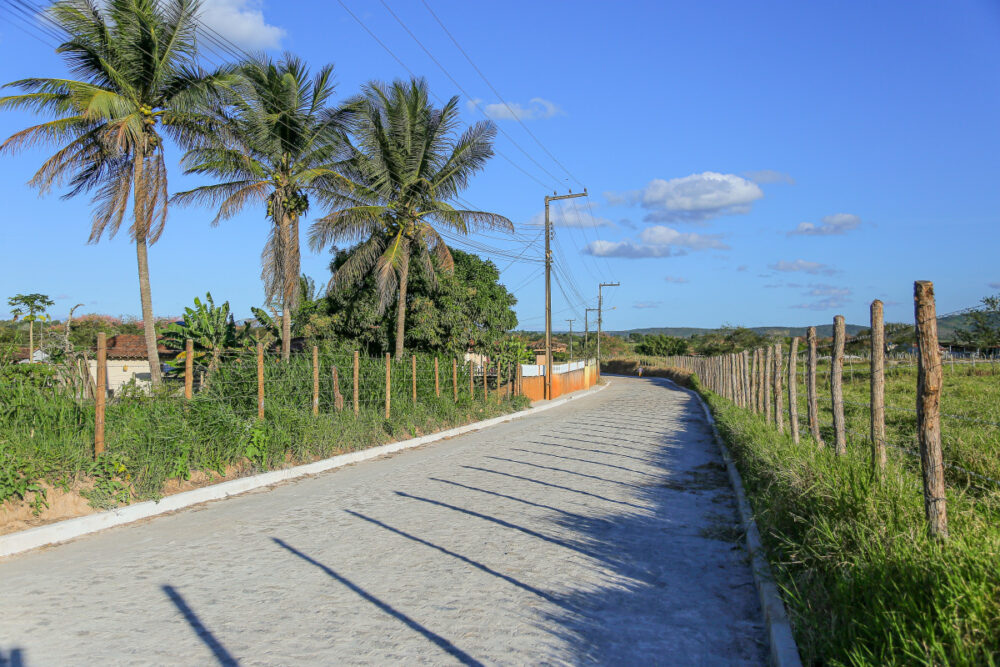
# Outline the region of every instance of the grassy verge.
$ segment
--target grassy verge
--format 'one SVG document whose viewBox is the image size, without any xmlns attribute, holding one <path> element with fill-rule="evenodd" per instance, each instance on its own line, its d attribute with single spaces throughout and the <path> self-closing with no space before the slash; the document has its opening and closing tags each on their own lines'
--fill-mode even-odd
<svg viewBox="0 0 1000 667">
<path fill-rule="evenodd" d="M 195 472 L 232 476 L 285 467 L 429 433 L 523 409 L 529 403 L 522 396 L 498 400 L 494 392 L 484 401 L 480 384 L 475 397 L 468 395 L 468 375 L 459 378 L 459 399 L 454 401 L 449 380 L 436 396 L 431 359 L 420 361 L 416 402 L 412 398 L 412 375 L 406 375 L 410 363 L 394 365 L 391 418 L 384 417 L 384 360 L 364 360 L 361 369 L 360 413 L 356 416 L 350 406 L 350 360 L 340 360 L 349 377 L 340 380 L 340 389 L 347 392 L 345 408 L 339 410 L 330 376 L 322 378 L 319 416 L 312 416 L 312 373 L 309 359 L 295 357 L 288 364 L 269 360 L 266 366 L 265 419 L 257 420 L 256 367 L 252 359 L 232 358 L 211 375 L 210 382 L 188 402 L 181 397 L 176 383 L 151 396 L 141 391 L 123 391 L 107 404 L 106 453 L 93 460 L 94 405 L 60 388 L 56 370 L 40 365 L 13 369 L 0 385 L 0 482 L 0 502 L 10 499 L 31 503 L 41 512 L 46 502 L 42 484 L 68 489 L 79 489 L 93 507 L 104 508 L 161 496 L 168 480 L 188 480 Z"/>
<path fill-rule="evenodd" d="M 877 481 L 871 474 L 869 453 L 866 447 L 851 446 L 846 456 L 837 457 L 828 449 L 819 449 L 807 436 L 798 445 L 756 416 L 699 387 L 695 377 L 694 382 L 711 406 L 720 432 L 735 457 L 786 602 L 805 664 L 854 665 L 994 665 L 1000 663 L 1000 492 L 971 494 L 959 485 L 947 490 L 951 540 L 941 545 L 926 536 L 919 474 L 905 453 L 892 452 L 885 476 Z"/>
</svg>

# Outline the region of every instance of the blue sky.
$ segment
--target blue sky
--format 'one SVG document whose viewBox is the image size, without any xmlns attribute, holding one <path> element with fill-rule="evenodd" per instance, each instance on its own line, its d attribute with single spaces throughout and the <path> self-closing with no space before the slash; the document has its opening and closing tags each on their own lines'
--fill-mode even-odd
<svg viewBox="0 0 1000 667">
<path fill-rule="evenodd" d="M 504 214 L 518 223 L 516 238 L 476 237 L 475 242 L 503 251 L 495 260 L 518 297 L 521 327 L 541 329 L 544 295 L 539 263 L 508 260 L 510 253 L 537 260 L 542 254 L 538 227 L 544 195 L 587 187 L 590 197 L 552 204 L 561 289 L 554 288 L 554 326 L 583 329 L 584 307 L 595 307 L 598 282 L 621 281 L 621 287 L 606 290 L 606 327 L 810 324 L 829 322 L 836 313 L 863 324 L 873 297 L 886 301 L 887 320 L 912 320 L 912 281 L 935 280 L 939 313 L 966 307 L 1000 288 L 996 224 L 1000 215 L 1000 5 L 992 1 L 850 3 L 846 2 L 533 2 L 479 3 L 427 0 L 428 4 L 511 108 L 505 107 L 419 0 L 384 0 L 444 68 L 439 68 L 379 1 L 342 0 L 361 22 L 442 99 L 460 94 L 466 122 L 492 116 L 501 129 L 497 156 L 463 196 L 475 206 Z M 88 246 L 89 211 L 87 199 L 40 198 L 25 184 L 47 152 L 40 150 L 0 158 L 0 194 L 5 204 L 1 297 L 31 291 L 55 296 L 57 317 L 79 302 L 85 312 L 139 313 L 134 250 L 126 236 Z M 295 52 L 314 65 L 334 62 L 342 99 L 370 80 L 406 77 L 409 73 L 336 1 L 206 0 L 204 21 L 245 48 Z M 243 317 L 262 300 L 258 261 L 269 223 L 256 209 L 211 229 L 210 210 L 173 208 L 164 236 L 150 251 L 155 312 L 172 316 L 208 289 Z M 0 81 L 66 74 L 46 37 L 8 14 L 0 16 Z M 306 254 L 304 272 L 325 282 L 329 255 Z M 172 192 L 199 184 L 175 168 L 180 151 L 170 146 Z M 5 137 L 31 123 L 29 115 L 2 113 L 0 133 Z"/>
</svg>

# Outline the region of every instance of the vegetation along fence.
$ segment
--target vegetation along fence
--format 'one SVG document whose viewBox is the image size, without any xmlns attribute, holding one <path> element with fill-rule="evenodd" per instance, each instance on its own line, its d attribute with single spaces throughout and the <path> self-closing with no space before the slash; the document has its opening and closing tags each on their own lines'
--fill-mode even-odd
<svg viewBox="0 0 1000 667">
<path fill-rule="evenodd" d="M 877 476 L 884 471 L 889 450 L 920 464 L 926 518 L 930 535 L 944 540 L 948 535 L 945 481 L 962 485 L 971 493 L 995 494 L 1000 488 L 1000 420 L 995 379 L 998 370 L 995 363 L 950 359 L 939 346 L 933 284 L 920 280 L 914 285 L 916 354 L 887 356 L 882 301 L 871 302 L 871 332 L 847 339 L 843 316 L 835 316 L 832 341 L 820 344 L 814 326 L 808 329 L 805 341 L 793 336 L 787 353 L 782 344 L 711 357 L 679 356 L 639 359 L 642 365 L 680 368 L 696 373 L 703 386 L 740 407 L 761 415 L 779 432 L 788 432 L 797 444 L 804 438 L 819 447 L 830 447 L 838 454 L 845 454 L 850 443 L 870 448 L 872 472 Z"/>
</svg>

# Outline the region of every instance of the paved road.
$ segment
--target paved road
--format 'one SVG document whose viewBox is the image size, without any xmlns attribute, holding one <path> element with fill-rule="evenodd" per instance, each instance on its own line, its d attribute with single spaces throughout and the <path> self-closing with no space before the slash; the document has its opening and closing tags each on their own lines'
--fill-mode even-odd
<svg viewBox="0 0 1000 667">
<path fill-rule="evenodd" d="M 408 452 L 86 538 L 0 562 L 0 665 L 137 664 L 575 664 L 754 665 L 766 663 L 766 639 L 749 567 L 736 539 L 734 498 L 699 406 L 685 393 L 668 388 L 659 379 L 614 379 L 609 389 L 531 417 Z"/>
</svg>

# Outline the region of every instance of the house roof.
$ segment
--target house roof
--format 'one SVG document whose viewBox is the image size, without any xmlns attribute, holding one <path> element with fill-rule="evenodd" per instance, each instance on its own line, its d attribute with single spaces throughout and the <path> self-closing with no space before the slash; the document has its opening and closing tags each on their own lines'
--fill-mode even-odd
<svg viewBox="0 0 1000 667">
<path fill-rule="evenodd" d="M 107 358 L 116 358 L 147 359 L 146 347 L 144 336 L 136 334 L 121 334 L 110 337 L 107 341 Z M 164 354 L 173 353 L 174 351 L 169 350 L 162 344 L 158 344 L 157 349 L 160 354 Z"/>
<path fill-rule="evenodd" d="M 543 338 L 529 344 L 529 348 L 536 352 L 545 352 L 545 340 Z M 568 348 L 567 344 L 552 340 L 551 347 L 553 352 L 565 352 Z"/>
</svg>

